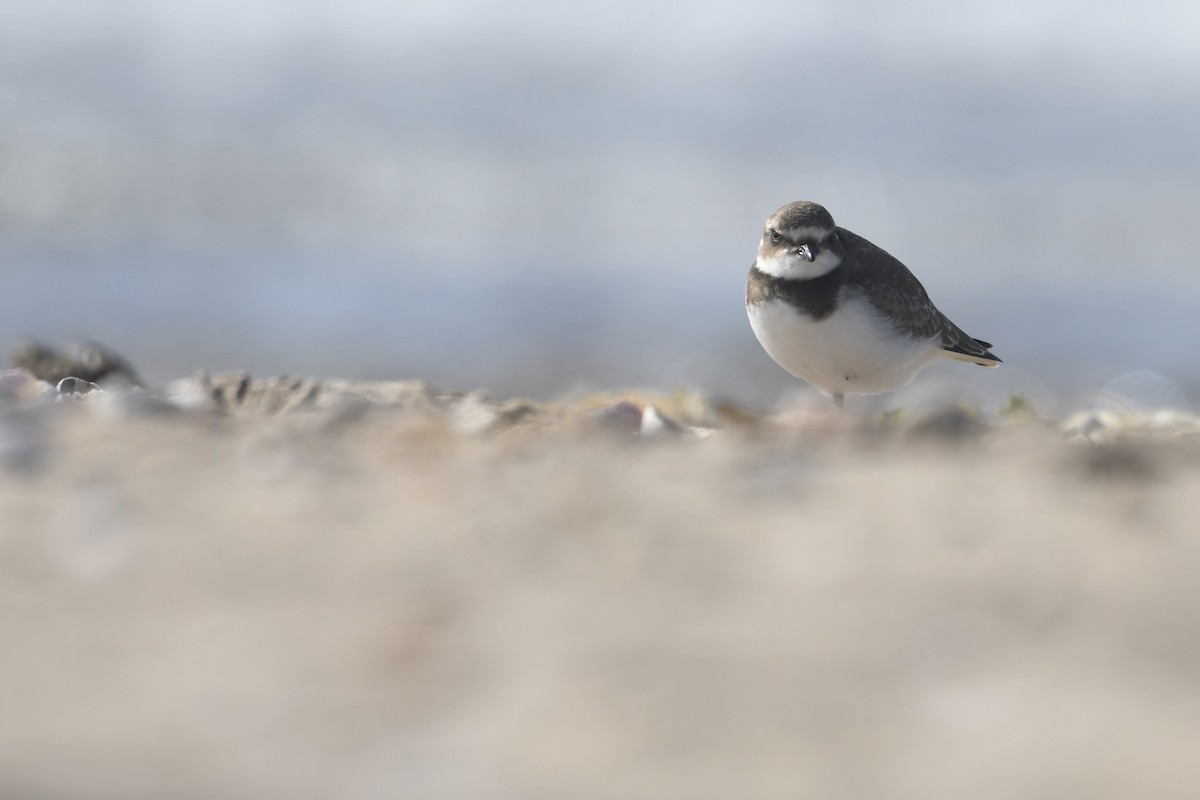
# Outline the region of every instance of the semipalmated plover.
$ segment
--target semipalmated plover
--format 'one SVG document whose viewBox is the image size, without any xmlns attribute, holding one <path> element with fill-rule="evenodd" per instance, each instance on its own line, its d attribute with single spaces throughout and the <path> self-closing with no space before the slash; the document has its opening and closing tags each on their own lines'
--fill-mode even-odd
<svg viewBox="0 0 1200 800">
<path fill-rule="evenodd" d="M 826 209 L 816 203 L 801 201 L 786 204 L 768 219 L 747 283 L 746 304 L 751 326 L 764 349 L 784 369 L 830 396 L 841 409 L 846 394 L 876 394 L 907 385 L 921 368 L 937 358 L 950 358 L 993 368 L 1002 361 L 989 351 L 992 345 L 967 335 L 935 307 L 920 282 L 900 261 L 867 240 L 837 225 Z"/>
</svg>

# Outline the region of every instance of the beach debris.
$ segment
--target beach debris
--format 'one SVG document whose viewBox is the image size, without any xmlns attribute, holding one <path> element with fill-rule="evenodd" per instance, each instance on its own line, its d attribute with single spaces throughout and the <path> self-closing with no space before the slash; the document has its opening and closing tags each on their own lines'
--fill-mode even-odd
<svg viewBox="0 0 1200 800">
<path fill-rule="evenodd" d="M 10 347 L 9 358 L 14 367 L 25 369 L 39 379 L 56 385 L 65 378 L 74 377 L 92 383 L 115 380 L 139 387 L 144 385 L 128 361 L 112 349 L 95 342 L 82 342 L 65 349 L 56 348 L 38 341 L 24 341 Z"/>
<path fill-rule="evenodd" d="M 1079 411 L 1069 416 L 1061 423 L 1061 430 L 1068 438 L 1087 441 L 1093 443 L 1102 443 L 1128 437 L 1161 439 L 1184 438 L 1200 438 L 1200 417 L 1188 411 L 1180 409 L 1163 409 L 1147 413 L 1134 411 L 1122 411 L 1106 408 Z"/>
<path fill-rule="evenodd" d="M 60 398 L 71 399 L 79 399 L 97 393 L 103 392 L 102 388 L 96 383 L 75 377 L 66 377 L 59 381 L 56 390 Z"/>
<path fill-rule="evenodd" d="M 646 438 L 665 437 L 706 438 L 713 432 L 710 428 L 683 424 L 663 412 L 658 405 L 641 398 L 627 397 L 610 402 L 598 408 L 584 412 L 583 419 L 596 428 L 616 433 Z"/>
</svg>

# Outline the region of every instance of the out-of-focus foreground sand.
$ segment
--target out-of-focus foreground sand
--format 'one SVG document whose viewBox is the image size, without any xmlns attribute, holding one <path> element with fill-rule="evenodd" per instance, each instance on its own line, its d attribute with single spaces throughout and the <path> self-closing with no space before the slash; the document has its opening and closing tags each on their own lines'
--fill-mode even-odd
<svg viewBox="0 0 1200 800">
<path fill-rule="evenodd" d="M 286 384 L 274 401 L 262 384 L 196 382 L 176 388 L 176 405 L 113 392 L 0 404 L 0 796 L 51 798 L 756 798 L 1191 798 L 1200 794 L 1200 428 L 1193 417 L 1053 423 L 1024 416 L 979 421 L 950 411 L 927 420 L 860 421 L 819 411 L 762 419 L 697 398 L 664 399 L 663 416 L 716 429 L 637 435 L 647 413 L 639 402 L 583 398 L 550 407 L 433 393 L 417 386 Z"/>
</svg>

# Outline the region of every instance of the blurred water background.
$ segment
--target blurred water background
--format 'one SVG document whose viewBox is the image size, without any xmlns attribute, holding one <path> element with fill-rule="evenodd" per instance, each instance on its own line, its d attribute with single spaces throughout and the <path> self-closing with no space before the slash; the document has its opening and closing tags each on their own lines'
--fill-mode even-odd
<svg viewBox="0 0 1200 800">
<path fill-rule="evenodd" d="M 1200 396 L 1196 222 L 1200 208 L 1200 5 L 1156 0 L 1134 4 L 1085 0 L 881 4 L 864 0 L 558 3 L 538 0 L 405 2 L 285 0 L 110 0 L 0 0 L 0 340 L 93 338 L 123 351 L 152 383 L 203 369 L 371 378 L 423 377 L 446 387 L 545 396 L 585 386 L 687 386 L 767 405 L 799 385 L 762 354 L 744 318 L 742 288 L 765 217 L 785 201 L 808 198 L 909 264 L 945 311 L 974 335 L 993 341 L 1007 365 L 999 371 L 938 364 L 924 373 L 996 397 L 1014 388 L 1061 403 L 1117 380 L 1187 399 Z"/>
</svg>

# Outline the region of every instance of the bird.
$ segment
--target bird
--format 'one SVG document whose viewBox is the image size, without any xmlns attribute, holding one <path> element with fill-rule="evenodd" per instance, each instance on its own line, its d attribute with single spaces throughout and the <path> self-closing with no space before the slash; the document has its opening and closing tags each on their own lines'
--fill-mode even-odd
<svg viewBox="0 0 1200 800">
<path fill-rule="evenodd" d="M 808 201 L 793 201 L 781 207 L 766 220 L 756 259 L 749 271 L 745 301 L 750 324 L 760 344 L 778 365 L 830 397 L 840 411 L 848 394 L 877 394 L 905 386 L 928 364 L 942 357 L 987 367 L 997 367 L 1002 360 L 991 352 L 993 344 L 969 336 L 934 305 L 921 283 L 901 261 L 861 236 L 838 226 L 824 206 Z"/>
</svg>

